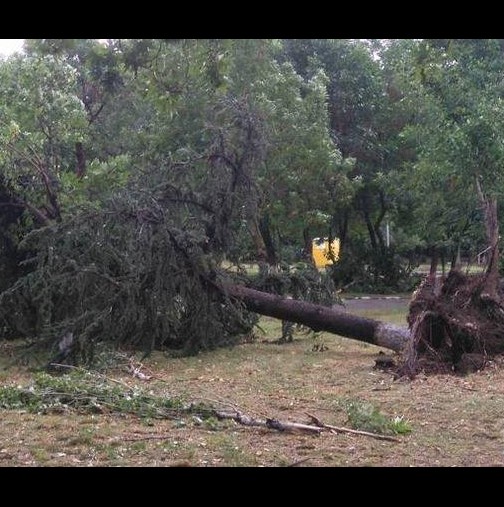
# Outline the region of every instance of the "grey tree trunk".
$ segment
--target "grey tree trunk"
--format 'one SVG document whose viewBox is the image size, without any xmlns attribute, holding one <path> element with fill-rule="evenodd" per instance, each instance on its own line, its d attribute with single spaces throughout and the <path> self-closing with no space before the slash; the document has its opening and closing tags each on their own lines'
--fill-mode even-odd
<svg viewBox="0 0 504 507">
<path fill-rule="evenodd" d="M 332 308 L 294 299 L 289 299 L 237 285 L 229 285 L 224 289 L 227 294 L 242 301 L 249 310 L 259 314 L 306 325 L 315 331 L 324 331 L 400 352 L 410 340 L 410 332 L 408 327 L 402 327 L 368 318 L 357 316 Z"/>
<path fill-rule="evenodd" d="M 482 299 L 491 299 L 499 303 L 498 289 L 499 285 L 499 234 L 498 205 L 497 198 L 486 195 L 482 190 L 479 177 L 477 175 L 476 180 L 476 186 L 481 206 L 484 212 L 484 216 L 485 230 L 490 251 L 489 261 L 487 266 L 484 284 L 481 294 Z"/>
</svg>

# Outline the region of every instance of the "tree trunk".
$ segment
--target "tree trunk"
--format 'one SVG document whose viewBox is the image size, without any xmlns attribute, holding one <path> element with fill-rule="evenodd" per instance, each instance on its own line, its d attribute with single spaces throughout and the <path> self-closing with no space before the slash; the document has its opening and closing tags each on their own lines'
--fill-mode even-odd
<svg viewBox="0 0 504 507">
<path fill-rule="evenodd" d="M 368 232 L 372 249 L 375 253 L 378 249 L 378 241 L 377 236 L 368 211 L 365 204 L 364 206 L 363 204 L 363 213 L 364 219 Z"/>
<path fill-rule="evenodd" d="M 497 198 L 485 196 L 480 184 L 478 176 L 476 179 L 476 186 L 481 205 L 484 215 L 485 230 L 489 247 L 490 247 L 488 264 L 481 293 L 481 297 L 485 299 L 491 299 L 495 301 L 499 301 L 498 293 L 499 281 L 499 247 L 498 249 L 499 237 L 498 208 Z"/>
<path fill-rule="evenodd" d="M 265 215 L 259 220 L 258 225 L 266 250 L 266 256 L 268 264 L 273 265 L 277 265 L 278 261 L 276 250 L 273 239 L 271 233 L 269 216 Z"/>
<path fill-rule="evenodd" d="M 266 252 L 266 246 L 260 231 L 258 221 L 256 217 L 249 220 L 248 225 L 249 232 L 252 238 L 255 248 L 257 260 L 261 262 L 265 262 L 267 257 Z"/>
<path fill-rule="evenodd" d="M 289 299 L 237 285 L 228 285 L 223 289 L 229 296 L 237 298 L 243 302 L 249 311 L 264 315 L 305 325 L 316 331 L 326 331 L 356 340 L 372 344 L 399 352 L 403 349 L 410 338 L 409 329 L 363 317 L 353 315 L 336 309 L 294 299 Z"/>
<path fill-rule="evenodd" d="M 349 214 L 348 209 L 337 214 L 333 215 L 332 220 L 333 227 L 335 227 L 337 231 L 337 236 L 340 242 L 340 253 L 344 251 L 346 245 L 348 230 L 349 218 Z"/>
<path fill-rule="evenodd" d="M 83 178 L 85 174 L 86 170 L 86 164 L 84 151 L 82 142 L 76 142 L 75 145 L 76 167 L 76 174 L 78 178 Z"/>
<path fill-rule="evenodd" d="M 382 223 L 386 215 L 387 211 L 387 207 L 386 205 L 384 193 L 380 190 L 379 194 L 380 210 L 376 219 L 374 223 L 374 230 L 379 243 L 380 247 L 383 252 L 385 246 L 389 247 L 384 240 L 381 230 Z"/>
<path fill-rule="evenodd" d="M 304 246 L 303 249 L 303 255 L 304 259 L 310 261 L 310 262 L 314 262 L 312 254 L 312 236 L 311 236 L 309 227 L 304 227 L 303 232 L 303 242 Z"/>
</svg>

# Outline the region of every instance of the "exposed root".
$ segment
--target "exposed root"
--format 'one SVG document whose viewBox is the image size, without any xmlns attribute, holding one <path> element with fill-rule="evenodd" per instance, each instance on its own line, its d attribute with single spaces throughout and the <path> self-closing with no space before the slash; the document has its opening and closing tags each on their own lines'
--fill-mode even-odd
<svg viewBox="0 0 504 507">
<path fill-rule="evenodd" d="M 452 372 L 463 374 L 483 369 L 494 356 L 504 352 L 504 307 L 502 293 L 496 297 L 486 297 L 485 284 L 485 275 L 469 276 L 452 269 L 439 290 L 434 290 L 435 283 L 428 277 L 414 294 L 410 305 L 408 319 L 412 339 L 404 352 L 404 360 L 398 371 L 398 375 L 413 378 L 419 371 L 445 373 Z"/>
</svg>

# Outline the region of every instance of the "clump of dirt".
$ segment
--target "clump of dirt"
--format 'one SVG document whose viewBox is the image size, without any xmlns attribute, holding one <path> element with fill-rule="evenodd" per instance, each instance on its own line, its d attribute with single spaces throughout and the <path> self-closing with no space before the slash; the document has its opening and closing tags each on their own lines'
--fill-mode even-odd
<svg viewBox="0 0 504 507">
<path fill-rule="evenodd" d="M 444 373 L 453 372 L 465 374 L 483 369 L 494 357 L 504 352 L 504 301 L 502 293 L 495 297 L 491 297 L 484 291 L 485 275 L 467 275 L 457 270 L 451 270 L 445 279 L 427 277 L 414 294 L 411 301 L 407 320 L 413 337 L 405 354 L 405 360 L 399 370 L 399 374 L 413 376 L 420 370 L 429 373 Z"/>
</svg>

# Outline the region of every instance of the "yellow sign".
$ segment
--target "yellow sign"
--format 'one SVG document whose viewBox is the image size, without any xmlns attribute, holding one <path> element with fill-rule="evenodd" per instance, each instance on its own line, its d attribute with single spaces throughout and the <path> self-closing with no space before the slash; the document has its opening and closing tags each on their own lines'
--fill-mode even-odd
<svg viewBox="0 0 504 507">
<path fill-rule="evenodd" d="M 329 265 L 333 265 L 333 257 L 337 261 L 339 256 L 340 242 L 338 238 L 335 238 L 330 244 L 328 238 L 314 238 L 312 242 L 312 256 L 314 260 L 315 264 L 317 268 L 323 268 Z"/>
</svg>

